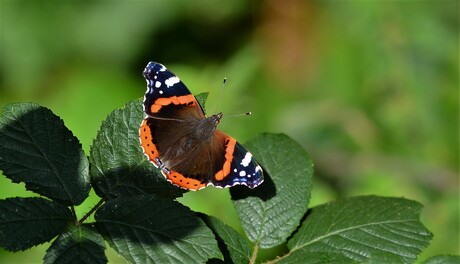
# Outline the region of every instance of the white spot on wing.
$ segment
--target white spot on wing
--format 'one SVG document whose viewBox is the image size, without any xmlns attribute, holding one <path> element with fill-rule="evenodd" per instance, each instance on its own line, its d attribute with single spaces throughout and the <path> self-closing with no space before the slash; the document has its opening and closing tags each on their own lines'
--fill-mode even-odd
<svg viewBox="0 0 460 264">
<path fill-rule="evenodd" d="M 252 156 L 251 153 L 247 152 L 244 158 L 241 162 L 241 166 L 242 165 L 245 167 L 247 167 L 251 161 Z"/>
<path fill-rule="evenodd" d="M 161 82 L 157 81 L 155 83 L 155 87 L 158 88 L 161 86 Z"/>
<path fill-rule="evenodd" d="M 176 76 L 174 76 L 169 78 L 165 81 L 165 85 L 166 84 L 168 88 L 174 85 L 175 84 L 180 82 L 180 79 Z"/>
<path fill-rule="evenodd" d="M 239 176 L 242 177 L 246 176 L 246 172 L 244 171 L 240 171 Z"/>
<path fill-rule="evenodd" d="M 163 94 L 163 91 L 161 90 L 158 91 L 160 92 L 158 93 Z"/>
</svg>

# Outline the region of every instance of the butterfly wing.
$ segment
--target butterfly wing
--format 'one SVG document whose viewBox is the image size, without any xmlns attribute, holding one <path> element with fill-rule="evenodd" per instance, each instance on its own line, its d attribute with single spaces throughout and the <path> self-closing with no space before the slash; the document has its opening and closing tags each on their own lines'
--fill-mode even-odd
<svg viewBox="0 0 460 264">
<path fill-rule="evenodd" d="M 172 120 L 160 120 L 153 118 L 145 118 L 140 129 L 141 142 L 144 152 L 155 166 L 160 168 L 162 173 L 168 181 L 177 186 L 186 189 L 198 190 L 205 187 L 209 182 L 209 178 L 213 156 L 210 152 L 210 148 L 205 143 L 198 140 L 194 140 L 191 135 L 192 132 L 187 122 L 179 122 Z"/>
<path fill-rule="evenodd" d="M 147 90 L 145 94 L 143 103 L 144 107 L 144 112 L 149 116 L 160 116 L 169 114 L 175 116 L 175 113 L 170 111 L 165 111 L 168 106 L 188 106 L 188 110 L 192 112 L 197 118 L 203 118 L 205 117 L 203 109 L 201 106 L 182 81 L 174 74 L 161 64 L 153 62 L 149 62 L 144 71 L 143 75 L 147 82 Z"/>
<path fill-rule="evenodd" d="M 197 189 L 204 188 L 208 182 L 211 161 L 212 157 L 205 143 L 198 140 L 193 140 L 192 133 L 193 125 L 206 118 L 203 109 L 196 99 L 181 80 L 164 66 L 158 63 L 150 62 L 146 67 L 143 74 L 147 82 L 147 90 L 144 97 L 144 111 L 147 116 L 142 122 L 140 128 L 140 135 L 141 147 L 151 163 L 156 167 L 160 167 L 162 173 L 169 182 L 186 189 Z"/>
<path fill-rule="evenodd" d="M 263 172 L 261 167 L 252 156 L 252 154 L 233 138 L 226 134 L 216 129 L 215 138 L 223 138 L 225 151 L 224 160 L 222 161 L 216 161 L 215 167 L 220 168 L 220 169 L 216 171 L 211 181 L 212 185 L 223 188 L 230 187 L 237 185 L 244 185 L 250 188 L 255 188 L 263 182 Z"/>
<path fill-rule="evenodd" d="M 144 97 L 143 106 L 146 117 L 141 124 L 140 129 L 140 141 L 145 154 L 156 167 L 163 165 L 160 159 L 164 156 L 164 152 L 173 147 L 180 138 L 185 136 L 183 129 L 188 127 L 191 122 L 205 118 L 203 110 L 199 103 L 180 79 L 161 64 L 153 62 L 149 62 L 144 71 L 143 75 L 147 83 L 147 90 Z"/>
</svg>

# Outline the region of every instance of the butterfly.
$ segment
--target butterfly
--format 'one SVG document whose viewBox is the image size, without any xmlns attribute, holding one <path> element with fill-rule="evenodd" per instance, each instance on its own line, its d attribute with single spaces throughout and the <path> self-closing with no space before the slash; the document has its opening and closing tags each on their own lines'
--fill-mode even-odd
<svg viewBox="0 0 460 264">
<path fill-rule="evenodd" d="M 160 169 L 163 176 L 174 185 L 187 190 L 199 190 L 210 185 L 222 188 L 231 187 L 237 185 L 243 185 L 254 188 L 260 185 L 264 180 L 262 168 L 253 157 L 254 156 L 232 137 L 217 129 L 218 125 L 223 117 L 222 113 L 206 116 L 203 108 L 180 79 L 160 63 L 149 62 L 142 74 L 147 81 L 147 89 L 144 97 L 143 106 L 145 117 L 140 126 L 139 133 L 141 146 L 145 155 L 154 166 Z"/>
</svg>

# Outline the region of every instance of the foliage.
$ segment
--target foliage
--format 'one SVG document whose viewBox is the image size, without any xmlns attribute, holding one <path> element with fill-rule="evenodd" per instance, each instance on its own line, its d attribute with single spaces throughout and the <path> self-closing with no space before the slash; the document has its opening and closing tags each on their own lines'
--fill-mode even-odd
<svg viewBox="0 0 460 264">
<path fill-rule="evenodd" d="M 250 247 L 243 236 L 217 218 L 195 212 L 174 200 L 181 194 L 169 186 L 150 164 L 142 159 L 142 153 L 136 136 L 142 118 L 140 101 L 135 100 L 112 112 L 103 123 L 92 146 L 89 160 L 77 158 L 72 172 L 55 166 L 68 163 L 70 153 L 82 153 L 81 146 L 58 117 L 46 108 L 30 103 L 11 104 L 4 107 L 1 119 L 0 170 L 15 182 L 35 183 L 30 190 L 44 197 L 26 198 L 10 198 L 0 201 L 0 246 L 11 251 L 25 250 L 58 236 L 45 254 L 44 263 L 69 263 L 77 259 L 81 263 L 106 263 L 104 240 L 124 258 L 133 263 L 202 263 L 209 260 L 239 263 L 256 263 L 259 248 L 271 248 L 277 245 L 287 243 L 289 251 L 279 258 L 273 259 L 271 263 L 297 263 L 300 259 L 315 262 L 369 263 L 388 260 L 401 263 L 413 263 L 431 239 L 432 235 L 420 222 L 421 205 L 417 202 L 401 198 L 365 196 L 342 199 L 308 209 L 313 171 L 311 161 L 301 146 L 283 134 L 262 134 L 246 144 L 263 166 L 265 173 L 265 183 L 253 190 L 240 186 L 231 189 L 232 199 L 247 237 L 254 243 Z M 94 187 L 101 200 L 90 212 L 79 220 L 75 214 L 75 207 L 88 192 L 88 165 Z M 33 157 L 24 168 L 17 153 L 23 153 Z M 87 221 L 94 211 L 94 222 Z M 35 147 L 43 151 L 32 152 Z"/>
<path fill-rule="evenodd" d="M 251 241 L 262 248 L 270 248 L 285 242 L 299 224 L 308 207 L 312 183 L 313 165 L 302 147 L 285 135 L 263 134 L 247 144 L 256 159 L 263 164 L 265 173 L 269 176 L 265 178 L 265 183 L 254 191 L 246 188 L 232 188 L 231 192 L 234 205 L 241 220 L 246 234 Z"/>
<path fill-rule="evenodd" d="M 398 259 L 400 263 L 411 263 L 415 261 L 418 255 L 428 244 L 432 236 L 419 221 L 422 205 L 416 202 L 399 198 L 386 198 L 371 196 L 365 197 L 354 197 L 340 200 L 312 208 L 307 218 L 298 231 L 288 243 L 290 251 L 336 253 L 341 250 L 344 256 L 352 260 L 361 261 L 369 258 L 375 261 L 382 258 L 382 263 L 385 258 Z"/>
<path fill-rule="evenodd" d="M 9 198 L 0 201 L 0 246 L 13 252 L 27 249 L 31 247 L 48 241 L 64 230 L 67 224 L 72 221 L 72 214 L 68 208 L 54 201 L 51 201 L 38 197 L 32 198 Z"/>
<path fill-rule="evenodd" d="M 44 259 L 44 263 L 107 263 L 107 259 L 104 252 L 105 246 L 102 236 L 94 230 L 94 228 L 88 225 L 71 225 L 64 232 L 60 234 L 48 249 Z"/>
<path fill-rule="evenodd" d="M 96 228 L 116 251 L 132 263 L 202 263 L 211 258 L 222 258 L 214 236 L 211 231 L 198 216 L 185 206 L 173 201 L 146 195 L 141 195 L 126 198 L 121 197 L 109 201 L 100 208 L 95 215 L 96 223 Z"/>
<path fill-rule="evenodd" d="M 6 176 L 14 182 L 25 182 L 26 188 L 39 194 L 43 195 L 67 205 L 80 205 L 88 195 L 90 189 L 87 159 L 77 138 L 73 136 L 70 130 L 65 127 L 63 121 L 48 109 L 34 104 L 12 104 L 4 107 L 0 122 L 1 129 L 0 138 L 0 166 Z"/>
<path fill-rule="evenodd" d="M 460 256 L 446 255 L 440 255 L 438 256 L 434 256 L 430 258 L 423 262 L 423 264 L 456 264 L 460 263 Z"/>
</svg>

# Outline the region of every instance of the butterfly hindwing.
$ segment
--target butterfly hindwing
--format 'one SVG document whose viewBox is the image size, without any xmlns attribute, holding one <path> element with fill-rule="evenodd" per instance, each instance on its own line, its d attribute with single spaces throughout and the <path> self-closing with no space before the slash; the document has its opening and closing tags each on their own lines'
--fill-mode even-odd
<svg viewBox="0 0 460 264">
<path fill-rule="evenodd" d="M 252 155 L 247 149 L 234 139 L 226 134 L 226 147 L 225 160 L 223 166 L 225 172 L 226 169 L 229 173 L 222 177 L 217 174 L 211 181 L 214 186 L 223 188 L 238 185 L 245 185 L 253 189 L 263 182 L 263 174 L 262 169 L 255 160 Z"/>
</svg>

